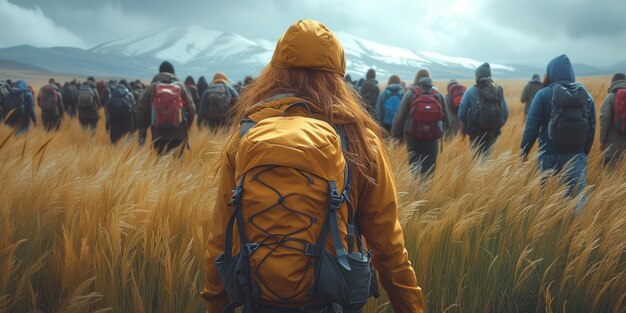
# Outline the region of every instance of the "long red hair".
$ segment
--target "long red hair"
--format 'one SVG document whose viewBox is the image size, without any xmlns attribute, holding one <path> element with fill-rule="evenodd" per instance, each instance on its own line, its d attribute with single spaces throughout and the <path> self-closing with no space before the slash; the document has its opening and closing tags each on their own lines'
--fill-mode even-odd
<svg viewBox="0 0 626 313">
<path fill-rule="evenodd" d="M 349 143 L 346 155 L 347 160 L 353 169 L 357 169 L 368 178 L 377 169 L 373 168 L 375 161 L 375 152 L 368 141 L 366 131 L 370 130 L 380 138 L 381 134 L 381 128 L 377 123 L 365 110 L 360 98 L 354 89 L 346 85 L 341 76 L 335 73 L 312 69 L 299 69 L 295 68 L 281 69 L 269 65 L 264 68 L 259 77 L 244 89 L 237 104 L 233 109 L 232 115 L 236 122 L 246 117 L 246 112 L 249 108 L 262 101 L 279 94 L 293 94 L 298 97 L 315 104 L 321 108 L 325 121 L 332 125 L 334 124 L 333 110 L 346 116 L 353 117 L 353 122 L 344 125 L 345 133 Z"/>
</svg>

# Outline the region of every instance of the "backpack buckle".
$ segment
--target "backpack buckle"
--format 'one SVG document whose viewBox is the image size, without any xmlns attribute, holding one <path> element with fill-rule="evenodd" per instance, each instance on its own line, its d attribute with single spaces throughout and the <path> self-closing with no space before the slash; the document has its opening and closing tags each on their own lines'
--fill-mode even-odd
<svg viewBox="0 0 626 313">
<path fill-rule="evenodd" d="M 328 182 L 329 188 L 329 208 L 331 211 L 335 211 L 339 210 L 344 199 L 343 197 L 338 191 L 336 183 L 337 182 L 331 181 Z"/>
<path fill-rule="evenodd" d="M 230 204 L 236 204 L 240 202 L 242 193 L 243 191 L 243 187 L 239 185 L 233 190 L 233 193 L 230 200 Z"/>
<path fill-rule="evenodd" d="M 315 244 L 309 243 L 307 243 L 305 247 L 305 255 L 314 257 L 322 255 L 323 249 L 324 248 L 320 246 Z"/>
<path fill-rule="evenodd" d="M 248 257 L 256 250 L 260 247 L 260 244 L 256 243 L 250 243 L 246 244 L 242 244 L 241 247 L 241 252 L 247 257 Z"/>
</svg>

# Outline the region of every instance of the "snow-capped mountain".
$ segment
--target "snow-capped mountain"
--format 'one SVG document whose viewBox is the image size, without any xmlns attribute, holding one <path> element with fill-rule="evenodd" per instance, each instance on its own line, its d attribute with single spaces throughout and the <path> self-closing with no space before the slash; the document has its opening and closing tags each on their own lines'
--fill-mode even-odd
<svg viewBox="0 0 626 313">
<path fill-rule="evenodd" d="M 240 80 L 246 75 L 256 75 L 271 59 L 276 42 L 265 39 L 249 39 L 240 35 L 193 26 L 185 28 L 166 28 L 101 44 L 89 50 L 63 47 L 49 48 L 37 48 L 29 46 L 22 46 L 0 49 L 0 60 L 22 63 L 28 64 L 51 72 L 84 75 L 94 75 L 110 77 L 127 77 L 149 79 L 156 71 L 161 61 L 166 60 L 173 62 L 178 76 L 189 75 L 211 77 L 213 73 L 218 71 L 225 72 L 232 80 Z M 432 52 L 415 51 L 410 49 L 382 44 L 343 32 L 335 32 L 344 48 L 347 61 L 347 72 L 355 78 L 361 78 L 369 68 L 375 68 L 381 81 L 394 73 L 409 82 L 420 68 L 428 68 L 435 79 L 462 78 L 472 78 L 476 67 L 483 62 L 461 57 L 452 57 Z M 520 65 L 511 66 L 495 64 L 490 64 L 495 78 L 524 78 L 536 73 L 542 73 L 541 69 Z M 585 66 L 583 74 L 577 69 L 578 75 L 600 75 L 610 73 L 610 70 Z"/>
<path fill-rule="evenodd" d="M 224 66 L 232 64 L 232 70 L 222 69 L 227 72 L 239 72 L 236 67 L 258 70 L 270 61 L 276 43 L 263 39 L 248 39 L 236 34 L 221 32 L 195 26 L 187 28 L 169 28 L 103 44 L 89 51 L 100 54 L 111 54 L 130 57 L 148 57 L 175 62 L 179 66 L 194 71 L 212 68 L 215 63 Z M 348 73 L 359 76 L 363 75 L 369 68 L 376 68 L 381 76 L 396 74 L 410 77 L 420 68 L 425 67 L 431 69 L 435 77 L 461 76 L 466 77 L 471 76 L 474 68 L 483 62 L 459 57 L 450 57 L 435 53 L 414 51 L 409 49 L 386 45 L 360 38 L 344 32 L 336 33 L 345 50 L 347 61 Z M 508 66 L 492 64 L 492 69 L 497 72 L 512 73 L 516 70 Z"/>
</svg>

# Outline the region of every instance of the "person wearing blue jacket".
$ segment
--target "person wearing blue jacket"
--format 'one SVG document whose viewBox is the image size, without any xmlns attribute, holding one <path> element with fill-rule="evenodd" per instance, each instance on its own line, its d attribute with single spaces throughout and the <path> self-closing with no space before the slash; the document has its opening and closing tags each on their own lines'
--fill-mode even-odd
<svg viewBox="0 0 626 313">
<path fill-rule="evenodd" d="M 494 85 L 491 75 L 490 65 L 485 63 L 476 68 L 475 73 L 476 84 L 468 88 L 464 94 L 459 107 L 458 116 L 461 123 L 461 130 L 464 136 L 469 135 L 473 147 L 479 155 L 487 154 L 501 132 L 501 126 L 494 129 L 483 129 L 479 127 L 478 123 L 479 113 L 478 115 L 479 99 L 479 87 L 483 88 L 487 84 Z M 497 117 L 501 119 L 502 125 L 508 119 L 509 111 L 502 87 L 496 86 L 497 95 L 501 101 L 500 106 L 500 113 L 502 115 Z"/>
<path fill-rule="evenodd" d="M 551 118 L 553 93 L 555 85 L 571 86 L 575 84 L 575 74 L 569 58 L 564 54 L 553 59 L 547 66 L 547 75 L 544 81 L 544 88 L 538 91 L 532 101 L 527 117 L 521 145 L 523 161 L 526 159 L 537 138 L 539 138 L 539 151 L 538 166 L 540 170 L 554 170 L 558 174 L 569 161 L 571 164 L 563 179 L 568 188 L 568 195 L 578 194 L 584 187 L 586 183 L 586 169 L 587 157 L 592 147 L 595 133 L 596 113 L 595 106 L 592 96 L 587 92 L 587 108 L 588 128 L 584 146 L 576 150 L 565 151 L 550 139 L 548 130 Z"/>
<path fill-rule="evenodd" d="M 21 117 L 12 124 L 18 131 L 18 133 L 22 133 L 27 131 L 29 127 L 31 120 L 36 126 L 36 117 L 34 107 L 35 106 L 33 94 L 32 94 L 28 84 L 23 80 L 19 80 L 15 83 L 14 88 L 21 90 L 23 94 L 23 112 Z"/>
<path fill-rule="evenodd" d="M 402 88 L 400 78 L 396 75 L 391 75 L 385 90 L 379 94 L 376 105 L 376 119 L 387 131 L 391 131 L 391 129 L 395 115 L 400 105 L 400 101 L 403 97 L 404 92 Z M 392 108 L 393 112 L 387 110 Z M 386 104 L 391 107 L 386 108 Z M 388 98 L 391 101 L 387 102 Z"/>
</svg>

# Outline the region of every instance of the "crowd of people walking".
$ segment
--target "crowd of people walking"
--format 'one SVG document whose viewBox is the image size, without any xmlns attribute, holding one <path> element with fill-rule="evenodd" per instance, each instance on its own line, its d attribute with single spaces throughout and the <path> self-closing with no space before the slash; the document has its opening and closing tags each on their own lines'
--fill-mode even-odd
<svg viewBox="0 0 626 313">
<path fill-rule="evenodd" d="M 396 75 L 391 75 L 382 91 L 372 68 L 356 83 L 346 72 L 346 62 L 342 45 L 328 28 L 313 20 L 302 20 L 291 26 L 279 41 L 270 64 L 255 79 L 250 76 L 233 86 L 225 74 L 217 71 L 211 79 L 187 77 L 180 82 L 171 63 L 164 61 L 148 85 L 136 80 L 102 81 L 89 76 L 84 82 L 72 81 L 61 85 L 52 78 L 36 94 L 24 80 L 0 82 L 0 118 L 20 134 L 37 124 L 35 102 L 41 108 L 41 122 L 47 131 L 57 131 L 65 118 L 77 117 L 85 131 L 96 130 L 103 107 L 106 129 L 113 143 L 132 133 L 142 145 L 151 131 L 152 147 L 159 153 L 185 150 L 194 119 L 201 130 L 229 129 L 231 133 L 222 155 L 216 204 L 213 211 L 205 265 L 205 284 L 202 292 L 210 312 L 230 312 L 243 304 L 243 312 L 359 312 L 370 296 L 379 296 L 377 277 L 386 289 L 395 312 L 422 312 L 423 297 L 410 264 L 398 218 L 396 192 L 393 174 L 384 146 L 385 136 L 405 143 L 411 172 L 432 178 L 443 143 L 457 136 L 468 137 L 477 159 L 487 158 L 509 119 L 509 108 L 503 88 L 496 82 L 488 62 L 475 68 L 473 85 L 467 87 L 451 78 L 443 92 L 434 87 L 429 69 L 419 69 L 409 87 Z M 550 60 L 543 81 L 535 74 L 521 93 L 525 120 L 521 149 L 521 160 L 526 160 L 535 142 L 539 141 L 538 170 L 566 173 L 562 176 L 570 197 L 579 194 L 586 185 L 586 169 L 596 130 L 596 112 L 594 100 L 583 84 L 577 82 L 572 64 L 565 54 Z M 600 111 L 600 146 L 606 166 L 615 166 L 626 150 L 626 75 L 615 73 Z"/>
</svg>

